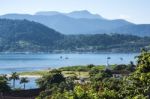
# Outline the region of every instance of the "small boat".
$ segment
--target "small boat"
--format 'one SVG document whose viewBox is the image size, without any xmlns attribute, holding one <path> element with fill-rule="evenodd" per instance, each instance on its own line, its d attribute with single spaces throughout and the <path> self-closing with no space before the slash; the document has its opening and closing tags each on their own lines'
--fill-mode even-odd
<svg viewBox="0 0 150 99">
<path fill-rule="evenodd" d="M 123 61 L 123 59 L 124 58 L 120 57 L 120 60 Z"/>
<path fill-rule="evenodd" d="M 67 56 L 65 59 L 69 59 Z"/>
</svg>

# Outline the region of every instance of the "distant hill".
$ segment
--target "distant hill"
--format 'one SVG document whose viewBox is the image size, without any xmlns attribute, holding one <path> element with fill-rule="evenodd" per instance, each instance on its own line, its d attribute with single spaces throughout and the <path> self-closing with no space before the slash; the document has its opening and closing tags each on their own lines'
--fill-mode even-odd
<svg viewBox="0 0 150 99">
<path fill-rule="evenodd" d="M 97 14 L 93 14 L 87 11 L 76 11 L 69 13 L 63 13 L 52 11 L 53 12 L 49 11 L 51 12 L 38 12 L 34 15 L 22 14 L 8 14 L 1 16 L 0 17 L 0 18 L 17 19 L 26 19 L 32 21 L 38 22 L 43 24 L 60 32 L 64 34 L 95 34 L 100 33 L 98 34 L 108 33 L 108 34 L 115 31 L 111 31 L 116 29 L 118 29 L 117 28 L 129 25 L 134 25 L 134 24 L 127 21 L 121 19 L 111 20 L 106 19 Z"/>
<path fill-rule="evenodd" d="M 38 12 L 34 15 L 38 15 L 49 16 L 55 15 L 64 14 L 56 11 L 43 11 L 45 12 L 42 11 L 40 12 Z"/>
<path fill-rule="evenodd" d="M 40 49 L 46 50 L 43 48 L 49 49 L 47 48 L 48 46 L 51 50 L 54 45 L 54 42 L 63 38 L 63 35 L 59 33 L 54 30 L 47 27 L 39 23 L 29 21 L 25 20 L 16 20 L 0 19 L 0 51 L 9 50 L 9 51 L 18 50 L 22 51 L 30 49 L 35 50 L 42 50 Z"/>
<path fill-rule="evenodd" d="M 150 37 L 140 37 L 131 35 L 115 34 L 94 34 L 90 35 L 71 35 L 65 36 L 65 38 L 61 40 L 57 43 L 57 46 L 59 46 L 59 49 L 67 51 L 87 52 L 117 52 L 121 53 L 126 52 L 126 53 L 133 52 L 139 52 L 144 48 L 149 50 L 150 48 Z"/>
<path fill-rule="evenodd" d="M 117 28 L 111 31 L 114 32 L 122 34 L 128 34 L 142 36 L 150 36 L 150 24 L 141 24 L 137 25 L 129 25 Z"/>
<path fill-rule="evenodd" d="M 18 20 L 4 19 L 0 19 L 0 52 L 138 52 L 142 49 L 140 48 L 145 48 L 150 49 L 149 43 L 150 41 L 150 37 L 140 37 L 131 35 L 115 34 L 94 34 L 74 35 L 64 35 L 48 27 L 36 22 L 25 20 Z"/>
<path fill-rule="evenodd" d="M 80 19 L 84 18 L 89 19 L 105 19 L 103 17 L 97 14 L 93 14 L 86 10 L 82 10 L 80 11 L 75 11 L 68 13 L 62 13 L 55 11 L 44 11 L 38 12 L 34 15 L 44 15 L 45 17 L 45 15 L 49 16 L 56 15 L 65 15 L 72 18 Z"/>
</svg>

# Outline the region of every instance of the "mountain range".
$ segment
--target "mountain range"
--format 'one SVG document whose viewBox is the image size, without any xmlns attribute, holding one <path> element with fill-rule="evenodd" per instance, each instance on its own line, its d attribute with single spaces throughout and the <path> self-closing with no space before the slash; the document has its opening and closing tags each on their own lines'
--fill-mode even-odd
<svg viewBox="0 0 150 99">
<path fill-rule="evenodd" d="M 25 19 L 43 24 L 48 27 L 53 29 L 61 33 L 66 34 L 99 34 L 108 33 L 106 34 L 114 33 L 125 34 L 129 34 L 141 36 L 150 36 L 150 24 L 135 24 L 122 19 L 110 20 L 103 17 L 97 14 L 93 14 L 88 11 L 84 10 L 82 11 L 76 11 L 68 13 L 64 13 L 53 11 L 44 11 L 38 12 L 33 15 L 27 14 L 8 14 L 0 16 L 0 18 L 15 19 Z"/>
<path fill-rule="evenodd" d="M 95 34 L 69 35 L 65 35 L 58 32 L 40 23 L 34 22 L 35 21 L 22 20 L 2 19 L 0 19 L 0 52 L 56 52 L 84 52 L 139 52 L 141 48 L 150 48 L 149 44 L 150 40 L 150 37 L 140 37 L 131 35 L 113 34 Z"/>
</svg>

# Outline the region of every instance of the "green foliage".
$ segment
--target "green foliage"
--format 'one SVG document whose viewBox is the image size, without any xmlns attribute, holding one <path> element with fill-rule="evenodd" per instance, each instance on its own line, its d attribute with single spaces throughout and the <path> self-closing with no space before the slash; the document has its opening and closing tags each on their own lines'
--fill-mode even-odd
<svg viewBox="0 0 150 99">
<path fill-rule="evenodd" d="M 99 71 L 96 69 L 94 70 L 92 71 L 94 72 L 90 72 L 90 78 L 92 82 L 95 81 L 102 81 L 103 79 L 112 77 L 112 75 L 111 71 L 107 69 L 105 70 Z"/>
<path fill-rule="evenodd" d="M 34 21 L 20 20 L 0 19 L 0 28 L 1 26 L 0 33 L 0 52 L 8 51 L 11 52 L 27 52 L 25 51 L 32 52 L 59 52 L 69 51 L 84 52 L 133 52 L 139 52 L 141 48 L 143 48 L 149 46 L 150 38 L 150 37 L 139 37 L 131 35 L 113 34 L 103 34 L 83 35 L 64 35 L 59 33 L 54 30 L 47 27 L 39 23 L 33 22 Z"/>
<path fill-rule="evenodd" d="M 76 86 L 75 86 L 74 90 L 69 92 L 67 91 L 66 91 L 63 93 L 58 93 L 53 95 L 52 98 L 53 99 L 99 99 L 99 97 L 97 93 L 95 93 L 91 88 L 90 91 L 88 87 L 91 87 L 87 85 L 85 86 L 78 85 Z"/>
<path fill-rule="evenodd" d="M 146 51 L 143 51 L 139 57 L 138 55 L 138 61 L 137 61 L 138 63 L 137 68 L 138 66 L 137 71 L 137 72 L 142 73 L 146 73 L 150 72 L 150 53 Z"/>
<path fill-rule="evenodd" d="M 16 72 L 14 72 L 10 75 L 12 76 L 8 79 L 13 80 L 13 88 L 15 88 L 15 81 L 18 80 L 19 80 L 19 74 Z"/>
<path fill-rule="evenodd" d="M 24 90 L 25 88 L 25 84 L 29 82 L 29 81 L 26 77 L 22 77 L 20 80 L 20 84 L 24 84 Z"/>
<path fill-rule="evenodd" d="M 94 52 L 92 51 L 103 52 L 135 52 L 140 52 L 141 48 L 143 48 L 149 45 L 148 41 L 149 42 L 150 40 L 148 36 L 148 38 L 140 37 L 129 35 L 114 34 L 110 35 L 106 34 L 95 34 L 93 35 L 73 35 L 65 36 L 64 39 L 60 40 L 57 44 L 58 44 L 58 48 L 61 50 L 65 50 L 76 51 L 82 52 L 89 51 Z"/>
<path fill-rule="evenodd" d="M 96 66 L 92 64 L 89 65 L 85 66 L 73 66 L 63 67 L 59 68 L 60 70 L 65 71 L 89 71 L 93 69 L 95 69 L 102 70 L 106 67 L 101 65 L 102 66 Z"/>
<path fill-rule="evenodd" d="M 117 79 L 112 77 L 112 71 L 107 69 L 105 70 L 101 70 L 97 68 L 94 68 L 98 66 L 89 66 L 85 67 L 86 69 L 89 68 L 89 72 L 91 81 L 88 83 L 75 83 L 75 85 L 72 78 L 72 80 L 66 79 L 62 82 L 56 85 L 56 84 L 52 87 L 48 87 L 46 88 L 51 89 L 40 94 L 44 96 L 44 98 L 38 98 L 41 99 L 50 99 L 48 98 L 55 99 L 149 99 L 150 97 L 150 52 L 144 51 L 138 56 L 137 66 L 135 66 L 131 61 L 131 64 L 127 65 L 117 65 L 111 69 L 119 71 L 130 70 L 128 71 L 132 72 L 129 76 L 125 76 L 122 78 Z M 49 94 L 46 93 L 50 92 L 49 93 Z M 74 67 L 77 68 L 79 67 Z"/>
<path fill-rule="evenodd" d="M 136 67 L 132 62 L 128 65 L 123 65 L 125 64 L 120 65 L 116 65 L 113 69 L 113 70 L 120 71 L 120 72 L 123 71 L 134 72 Z"/>
<path fill-rule="evenodd" d="M 10 87 L 9 85 L 8 87 L 8 81 L 6 77 L 4 76 L 0 76 L 0 92 L 9 92 L 11 90 Z"/>
<path fill-rule="evenodd" d="M 1 26 L 0 33 L 0 51 L 12 51 L 23 52 L 27 51 L 34 52 L 41 51 L 46 52 L 52 50 L 54 45 L 55 45 L 54 42 L 59 40 L 63 38 L 63 35 L 62 35 L 54 30 L 47 27 L 39 23 L 33 22 L 34 21 L 22 20 L 14 20 L 4 19 L 0 19 L 0 28 Z"/>
<path fill-rule="evenodd" d="M 124 79 L 124 82 L 122 88 L 122 95 L 128 97 L 135 99 L 139 99 L 141 96 L 141 99 L 145 99 L 149 98 L 150 90 L 150 65 L 149 66 L 150 60 L 149 61 L 150 57 L 150 53 L 146 51 L 142 51 L 142 52 L 138 57 L 137 66 L 136 70 L 133 74 L 128 77 Z"/>
<path fill-rule="evenodd" d="M 74 86 L 74 83 L 72 78 L 64 78 L 64 77 L 61 73 L 61 71 L 55 69 L 55 70 L 50 71 L 47 75 L 45 75 L 41 78 L 37 80 L 37 84 L 41 87 L 39 88 L 43 88 L 46 90 L 42 92 L 41 93 L 39 97 L 37 98 L 41 99 L 45 98 L 43 99 L 49 99 L 49 98 L 51 95 L 52 93 L 55 97 L 55 95 L 57 92 L 62 93 L 66 90 L 73 90 Z"/>
<path fill-rule="evenodd" d="M 105 89 L 104 90 L 101 94 L 100 97 L 100 99 L 122 99 L 120 98 L 119 97 L 118 95 L 119 93 L 113 90 Z"/>
<path fill-rule="evenodd" d="M 64 81 L 65 81 L 65 79 L 62 74 L 58 71 L 55 71 L 55 70 L 51 72 L 46 75 L 45 75 L 41 78 L 40 78 L 36 81 L 40 88 L 45 88 L 50 85 L 53 84 L 58 84 Z"/>
<path fill-rule="evenodd" d="M 37 71 L 33 71 L 21 72 L 17 73 L 20 75 L 33 75 L 42 76 L 48 73 L 50 71 L 48 70 L 41 70 Z"/>
</svg>

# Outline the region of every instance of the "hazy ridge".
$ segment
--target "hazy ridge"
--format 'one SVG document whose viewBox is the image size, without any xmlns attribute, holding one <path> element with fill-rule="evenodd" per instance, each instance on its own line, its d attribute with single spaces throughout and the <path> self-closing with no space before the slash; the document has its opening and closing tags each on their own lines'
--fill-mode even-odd
<svg viewBox="0 0 150 99">
<path fill-rule="evenodd" d="M 150 25 L 148 24 L 135 24 L 122 19 L 110 20 L 106 19 L 103 17 L 97 14 L 93 14 L 85 10 L 81 11 L 76 11 L 68 13 L 62 13 L 54 11 L 40 12 L 38 12 L 34 15 L 24 14 L 8 14 L 0 16 L 0 18 L 17 19 L 26 19 L 32 21 L 38 22 L 43 24 L 60 32 L 64 34 L 101 34 L 106 33 L 108 34 L 113 33 L 126 34 L 130 34 L 140 36 L 150 36 Z"/>
</svg>

